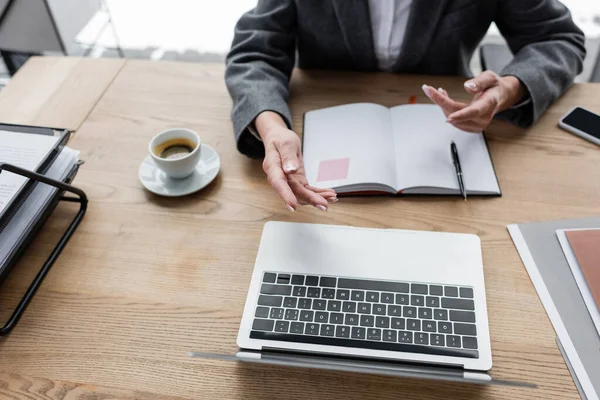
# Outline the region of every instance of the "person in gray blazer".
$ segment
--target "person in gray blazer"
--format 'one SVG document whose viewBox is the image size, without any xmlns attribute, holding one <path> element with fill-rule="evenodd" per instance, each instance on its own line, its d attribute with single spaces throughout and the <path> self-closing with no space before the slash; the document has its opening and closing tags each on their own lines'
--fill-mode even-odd
<svg viewBox="0 0 600 400">
<path fill-rule="evenodd" d="M 473 98 L 469 104 L 454 101 L 443 89 L 423 85 L 424 93 L 443 109 L 449 123 L 466 131 L 481 132 L 496 116 L 523 127 L 531 125 L 573 82 L 576 75 L 581 72 L 585 51 L 583 33 L 574 23 L 567 8 L 556 0 L 260 0 L 255 8 L 242 16 L 236 26 L 232 47 L 226 59 L 225 83 L 233 100 L 232 120 L 237 147 L 241 153 L 251 157 L 264 157 L 263 167 L 270 183 L 292 212 L 300 205 L 310 204 L 326 212 L 329 203 L 337 201 L 335 191 L 310 187 L 305 177 L 299 137 L 292 130 L 290 110 L 287 105 L 290 75 L 295 65 L 302 68 L 389 72 L 472 77 L 469 65 L 470 59 L 492 22 L 496 23 L 515 56 L 500 74 L 488 71 L 466 81 L 463 87 Z"/>
</svg>

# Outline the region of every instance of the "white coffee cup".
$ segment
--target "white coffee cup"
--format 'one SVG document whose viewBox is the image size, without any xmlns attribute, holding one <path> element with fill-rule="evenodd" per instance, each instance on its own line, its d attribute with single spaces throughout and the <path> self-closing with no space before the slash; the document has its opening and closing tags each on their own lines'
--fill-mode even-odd
<svg viewBox="0 0 600 400">
<path fill-rule="evenodd" d="M 159 133 L 149 142 L 149 152 L 157 167 L 165 173 L 169 177 L 175 179 L 181 179 L 190 176 L 194 171 L 200 160 L 201 150 L 201 143 L 199 135 L 190 129 L 180 128 L 175 129 L 169 129 Z"/>
</svg>

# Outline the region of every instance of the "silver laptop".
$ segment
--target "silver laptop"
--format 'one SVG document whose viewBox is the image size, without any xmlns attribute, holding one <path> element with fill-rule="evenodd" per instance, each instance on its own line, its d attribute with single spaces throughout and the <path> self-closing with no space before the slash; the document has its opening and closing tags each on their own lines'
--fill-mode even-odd
<svg viewBox="0 0 600 400">
<path fill-rule="evenodd" d="M 230 356 L 202 353 L 189 353 L 194 356 L 249 362 L 445 380 L 532 386 L 526 383 L 495 381 L 485 371 L 491 370 L 492 364 L 480 239 L 475 235 L 276 222 L 270 222 L 265 225 L 237 339 L 240 352 Z"/>
</svg>

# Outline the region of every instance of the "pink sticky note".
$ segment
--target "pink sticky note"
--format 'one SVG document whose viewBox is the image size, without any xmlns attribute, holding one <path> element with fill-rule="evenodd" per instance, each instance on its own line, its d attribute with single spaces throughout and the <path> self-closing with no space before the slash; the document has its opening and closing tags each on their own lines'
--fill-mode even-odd
<svg viewBox="0 0 600 400">
<path fill-rule="evenodd" d="M 324 181 L 339 180 L 346 179 L 348 175 L 350 160 L 349 158 L 342 158 L 344 159 L 339 159 L 320 161 L 317 179 L 318 182 Z"/>
</svg>

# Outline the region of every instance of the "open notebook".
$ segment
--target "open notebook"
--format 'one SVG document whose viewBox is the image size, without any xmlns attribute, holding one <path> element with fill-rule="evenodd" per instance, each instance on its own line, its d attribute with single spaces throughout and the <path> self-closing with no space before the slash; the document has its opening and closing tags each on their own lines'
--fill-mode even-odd
<svg viewBox="0 0 600 400">
<path fill-rule="evenodd" d="M 483 134 L 464 132 L 448 124 L 440 108 L 435 105 L 413 104 L 390 108 L 370 103 L 357 103 L 310 111 L 304 117 L 303 147 L 304 161 L 308 182 L 315 187 L 335 189 L 337 193 L 386 193 L 452 195 L 460 195 L 456 172 L 451 156 L 450 145 L 453 140 L 457 144 L 467 194 L 499 196 L 501 192 Z"/>
</svg>

